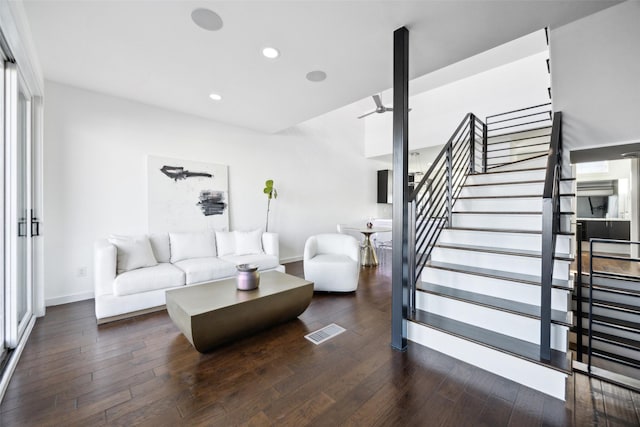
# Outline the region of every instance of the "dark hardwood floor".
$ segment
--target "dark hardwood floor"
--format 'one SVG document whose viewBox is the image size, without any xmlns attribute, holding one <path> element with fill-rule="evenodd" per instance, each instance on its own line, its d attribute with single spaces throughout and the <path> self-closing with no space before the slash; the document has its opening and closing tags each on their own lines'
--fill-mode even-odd
<svg viewBox="0 0 640 427">
<path fill-rule="evenodd" d="M 390 349 L 390 278 L 385 268 L 363 269 L 356 294 L 317 294 L 301 318 L 203 355 L 193 349 L 164 311 L 96 327 L 92 300 L 49 308 L 45 317 L 38 320 L 0 407 L 0 426 L 54 425 L 58 426 L 141 425 L 165 426 L 192 425 L 222 426 L 237 425 L 356 425 L 449 426 L 482 425 L 491 426 L 640 425 L 640 395 L 578 374 L 569 378 L 568 401 L 562 402 L 413 343 L 405 354 Z M 302 335 L 334 322 L 346 328 L 346 332 L 316 347 Z M 288 264 L 289 273 L 301 275 L 301 263 Z"/>
<path fill-rule="evenodd" d="M 634 261 L 620 260 L 614 260 L 598 258 L 594 258 L 594 270 L 603 272 L 621 274 L 632 276 L 640 277 L 640 263 Z M 582 251 L 582 271 L 587 274 L 590 272 L 590 255 L 588 251 Z M 573 271 L 577 271 L 577 263 L 575 259 L 571 266 Z M 597 255 L 608 255 L 606 254 L 593 252 Z"/>
</svg>

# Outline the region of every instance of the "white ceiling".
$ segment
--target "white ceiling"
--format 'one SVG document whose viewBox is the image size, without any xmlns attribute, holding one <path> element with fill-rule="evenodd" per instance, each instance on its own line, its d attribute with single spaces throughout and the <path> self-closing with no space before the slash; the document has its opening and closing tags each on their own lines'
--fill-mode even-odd
<svg viewBox="0 0 640 427">
<path fill-rule="evenodd" d="M 560 0 L 550 1 L 503 0 L 485 1 L 304 1 L 203 1 L 23 0 L 37 51 L 46 79 L 265 132 L 273 133 L 390 88 L 392 84 L 392 32 L 403 24 L 410 30 L 410 74 L 413 79 L 547 26 L 554 28 L 618 3 L 614 0 L 575 1 Z M 192 10 L 202 7 L 211 8 L 223 18 L 224 26 L 219 32 L 209 32 L 195 26 L 190 17 Z M 276 46 L 282 54 L 277 60 L 266 60 L 260 53 L 264 46 Z M 324 82 L 311 83 L 304 76 L 312 70 L 324 70 L 328 76 Z M 215 103 L 208 98 L 210 91 L 222 94 L 223 100 Z"/>
</svg>

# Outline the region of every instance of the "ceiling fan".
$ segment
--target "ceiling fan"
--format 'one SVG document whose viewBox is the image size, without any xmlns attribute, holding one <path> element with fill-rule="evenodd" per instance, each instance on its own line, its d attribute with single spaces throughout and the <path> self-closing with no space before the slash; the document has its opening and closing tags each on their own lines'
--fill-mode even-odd
<svg viewBox="0 0 640 427">
<path fill-rule="evenodd" d="M 382 103 L 381 99 L 380 94 L 377 94 L 372 96 L 373 99 L 376 105 L 376 109 L 372 111 L 358 117 L 358 119 L 360 119 L 372 114 L 377 113 L 384 113 L 388 111 L 393 111 L 393 109 L 388 107 L 385 107 Z"/>
<path fill-rule="evenodd" d="M 360 119 L 375 113 L 383 113 L 393 111 L 393 108 L 387 107 L 383 105 L 381 99 L 380 94 L 377 94 L 372 96 L 373 99 L 376 105 L 376 109 L 370 112 L 364 114 L 356 118 Z M 411 111 L 411 109 L 408 110 Z"/>
</svg>

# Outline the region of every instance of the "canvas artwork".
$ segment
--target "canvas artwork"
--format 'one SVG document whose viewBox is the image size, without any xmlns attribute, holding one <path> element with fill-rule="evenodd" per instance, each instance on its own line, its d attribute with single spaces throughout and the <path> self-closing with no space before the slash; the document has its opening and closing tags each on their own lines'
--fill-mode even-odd
<svg viewBox="0 0 640 427">
<path fill-rule="evenodd" d="M 148 156 L 147 163 L 148 187 L 148 210 L 149 232 L 191 231 L 214 230 L 228 230 L 229 225 L 228 204 L 228 167 L 224 165 L 151 156 Z"/>
</svg>

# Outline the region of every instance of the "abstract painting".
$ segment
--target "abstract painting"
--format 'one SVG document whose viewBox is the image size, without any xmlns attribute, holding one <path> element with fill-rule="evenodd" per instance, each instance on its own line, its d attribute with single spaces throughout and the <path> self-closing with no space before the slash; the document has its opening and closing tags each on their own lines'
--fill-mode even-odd
<svg viewBox="0 0 640 427">
<path fill-rule="evenodd" d="M 147 161 L 148 191 L 148 214 L 149 232 L 191 231 L 214 230 L 228 230 L 229 225 L 228 202 L 228 166 L 222 165 L 152 156 L 148 156 Z"/>
</svg>

